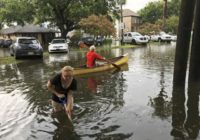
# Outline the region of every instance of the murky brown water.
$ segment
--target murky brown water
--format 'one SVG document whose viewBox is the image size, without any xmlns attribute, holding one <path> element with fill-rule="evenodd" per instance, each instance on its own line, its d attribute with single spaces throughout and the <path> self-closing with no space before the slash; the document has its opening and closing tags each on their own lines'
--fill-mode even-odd
<svg viewBox="0 0 200 140">
<path fill-rule="evenodd" d="M 76 77 L 78 84 L 78 90 L 74 95 L 75 100 L 73 124 L 70 123 L 64 113 L 52 114 L 52 108 L 49 102 L 51 95 L 47 90 L 46 85 L 47 80 L 53 76 L 57 72 L 65 65 L 77 66 L 84 62 L 84 54 L 71 51 L 69 55 L 63 54 L 51 54 L 48 59 L 42 61 L 38 60 L 24 60 L 22 63 L 9 65 L 0 65 L 0 104 L 1 108 L 0 115 L 0 139 L 5 140 L 17 139 L 20 140 L 65 140 L 123 140 L 127 139 L 132 140 L 182 140 L 183 138 L 176 133 L 177 126 L 183 125 L 185 119 L 188 124 L 193 124 L 194 116 L 191 116 L 189 111 L 199 107 L 198 102 L 194 105 L 186 106 L 191 110 L 187 110 L 184 103 L 176 108 L 172 107 L 172 86 L 175 44 L 152 44 L 148 46 L 134 49 L 113 50 L 101 51 L 104 56 L 109 57 L 117 56 L 124 53 L 129 53 L 128 70 L 114 73 L 106 73 Z M 185 115 L 190 117 L 189 119 L 183 118 L 181 123 L 178 118 Z M 198 130 L 191 127 L 191 132 L 196 131 L 197 137 L 196 139 L 200 139 L 198 135 Z M 178 112 L 181 107 L 183 112 L 175 115 L 174 112 Z M 198 109 L 195 111 L 198 116 Z"/>
</svg>

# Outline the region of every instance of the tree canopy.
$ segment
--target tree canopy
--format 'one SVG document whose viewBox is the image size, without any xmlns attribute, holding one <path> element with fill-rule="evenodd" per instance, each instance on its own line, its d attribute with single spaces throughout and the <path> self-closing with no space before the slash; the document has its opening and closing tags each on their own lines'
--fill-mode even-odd
<svg viewBox="0 0 200 140">
<path fill-rule="evenodd" d="M 93 14 L 96 15 L 108 15 L 110 18 L 110 20 L 113 20 L 113 17 L 118 17 L 119 11 L 119 7 L 121 0 L 1 0 L 0 5 L 1 8 L 0 13 L 0 20 L 7 24 L 14 23 L 12 22 L 17 22 L 18 24 L 33 23 L 37 23 L 39 24 L 45 22 L 49 22 L 50 24 L 51 25 L 59 28 L 63 37 L 65 37 L 68 32 L 79 28 L 79 21 L 83 18 L 85 18 Z"/>
<path fill-rule="evenodd" d="M 5 24 L 5 23 L 9 25 L 15 22 L 19 25 L 24 25 L 25 23 L 29 23 L 33 21 L 34 17 L 33 17 L 35 13 L 33 6 L 29 1 L 25 0 L 1 0 L 0 5 L 0 18 L 1 24 Z"/>
<path fill-rule="evenodd" d="M 162 25 L 164 25 L 163 16 L 163 7 L 164 1 L 161 1 L 151 2 L 145 7 L 139 11 L 141 17 L 144 25 L 140 27 L 140 31 L 144 32 L 148 32 L 150 30 L 151 30 L 150 32 L 155 31 L 153 32 L 157 32 L 158 28 L 160 29 L 158 30 L 163 30 L 167 32 L 177 33 L 178 23 L 179 18 L 180 6 L 181 0 L 172 0 L 168 2 L 167 19 L 166 18 L 165 26 Z M 151 26 L 151 28 L 146 27 L 145 25 Z M 153 24 L 155 24 L 155 26 L 152 25 Z M 155 27 L 157 28 L 155 29 L 154 27 Z"/>
<path fill-rule="evenodd" d="M 106 36 L 111 35 L 115 36 L 115 29 L 113 23 L 106 17 L 108 16 L 102 15 L 98 16 L 94 15 L 92 15 L 87 18 L 83 18 L 80 22 L 79 24 L 83 30 L 87 33 L 91 34 L 92 35 L 99 36 L 97 35 Z"/>
</svg>

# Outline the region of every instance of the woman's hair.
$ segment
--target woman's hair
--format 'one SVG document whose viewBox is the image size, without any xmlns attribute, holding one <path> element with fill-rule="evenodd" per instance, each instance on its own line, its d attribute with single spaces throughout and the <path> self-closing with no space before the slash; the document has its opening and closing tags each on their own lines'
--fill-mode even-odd
<svg viewBox="0 0 200 140">
<path fill-rule="evenodd" d="M 61 69 L 62 73 L 64 71 L 72 71 L 73 73 L 74 68 L 70 66 L 65 66 Z"/>
</svg>

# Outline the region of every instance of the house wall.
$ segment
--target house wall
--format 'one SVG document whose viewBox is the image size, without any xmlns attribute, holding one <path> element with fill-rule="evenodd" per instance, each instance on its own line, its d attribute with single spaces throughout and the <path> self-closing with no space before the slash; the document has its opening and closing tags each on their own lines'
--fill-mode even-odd
<svg viewBox="0 0 200 140">
<path fill-rule="evenodd" d="M 124 17 L 123 20 L 125 26 L 124 31 L 125 32 L 130 32 L 131 30 L 131 25 L 132 25 L 131 21 L 131 17 Z"/>
<path fill-rule="evenodd" d="M 123 17 L 123 21 L 125 25 L 124 33 L 125 32 L 133 32 L 138 30 L 141 22 L 140 17 L 128 16 L 130 17 Z"/>
</svg>

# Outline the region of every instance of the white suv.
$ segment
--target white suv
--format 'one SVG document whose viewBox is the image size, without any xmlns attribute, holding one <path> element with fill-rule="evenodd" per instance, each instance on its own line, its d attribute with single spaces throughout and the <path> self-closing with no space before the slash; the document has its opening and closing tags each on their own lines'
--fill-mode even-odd
<svg viewBox="0 0 200 140">
<path fill-rule="evenodd" d="M 125 43 L 140 44 L 147 44 L 149 40 L 148 39 L 148 38 L 144 36 L 137 32 L 126 32 L 128 33 L 124 33 L 123 38 L 123 42 Z"/>
<path fill-rule="evenodd" d="M 167 42 L 169 42 L 169 44 L 172 40 L 172 36 L 164 32 L 161 32 L 157 35 L 152 35 L 151 38 L 152 41 Z"/>
</svg>

